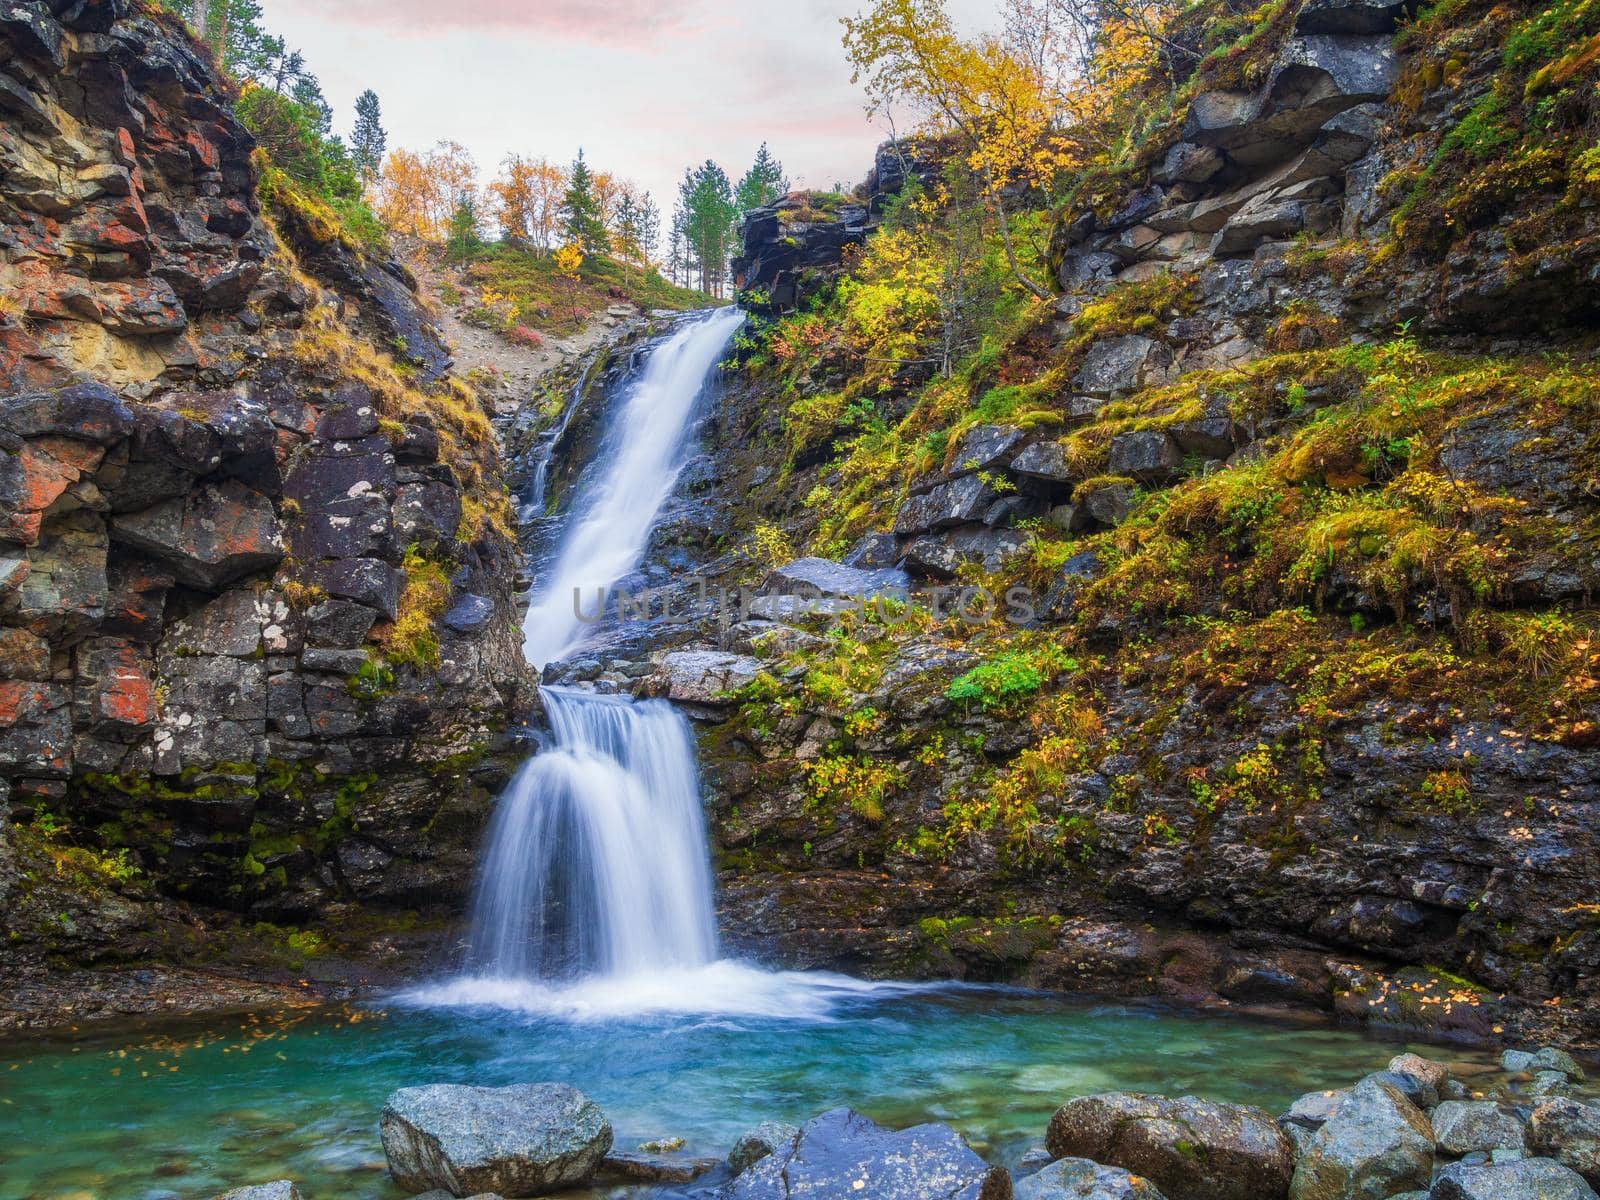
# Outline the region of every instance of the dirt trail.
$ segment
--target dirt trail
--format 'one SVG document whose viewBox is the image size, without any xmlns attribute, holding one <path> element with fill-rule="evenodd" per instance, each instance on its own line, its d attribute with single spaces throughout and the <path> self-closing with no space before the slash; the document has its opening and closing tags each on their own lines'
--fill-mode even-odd
<svg viewBox="0 0 1600 1200">
<path fill-rule="evenodd" d="M 584 354 L 614 334 L 619 328 L 643 315 L 636 306 L 620 302 L 593 315 L 579 332 L 559 339 L 539 331 L 545 342 L 537 347 L 522 344 L 463 321 L 459 314 L 467 305 L 451 306 L 440 298 L 440 284 L 446 281 L 459 288 L 459 282 L 450 278 L 447 271 L 423 260 L 411 263 L 421 288 L 438 316 L 438 324 L 452 350 L 455 374 L 462 376 L 479 371 L 481 388 L 490 396 L 498 415 L 508 415 L 532 394 L 542 376 L 571 359 Z"/>
</svg>

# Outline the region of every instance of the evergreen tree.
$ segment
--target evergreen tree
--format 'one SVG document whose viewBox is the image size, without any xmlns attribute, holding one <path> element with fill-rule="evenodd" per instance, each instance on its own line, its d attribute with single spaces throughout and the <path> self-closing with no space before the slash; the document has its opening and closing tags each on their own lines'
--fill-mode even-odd
<svg viewBox="0 0 1600 1200">
<path fill-rule="evenodd" d="M 446 251 L 448 259 L 458 262 L 467 260 L 481 245 L 477 207 L 474 197 L 470 193 L 462 192 L 459 197 L 449 223 Z"/>
<path fill-rule="evenodd" d="M 650 193 L 646 192 L 640 202 L 638 221 L 638 242 L 642 259 L 647 265 L 654 261 L 658 249 L 661 221 L 660 212 Z"/>
<path fill-rule="evenodd" d="M 739 182 L 734 193 L 735 208 L 740 214 L 771 203 L 789 190 L 788 181 L 784 175 L 782 165 L 770 152 L 764 141 L 758 150 L 753 164 Z"/>
<path fill-rule="evenodd" d="M 580 150 L 570 173 L 562 210 L 563 230 L 568 242 L 576 244 L 587 254 L 598 254 L 606 252 L 608 239 L 594 190 L 593 177 Z"/>
<path fill-rule="evenodd" d="M 353 162 L 365 188 L 370 190 L 377 181 L 386 148 L 386 133 L 381 122 L 381 109 L 379 99 L 375 92 L 369 89 L 362 92 L 355 104 L 356 119 L 351 136 L 351 153 Z"/>
<path fill-rule="evenodd" d="M 705 295 L 720 297 L 732 246 L 735 209 L 732 186 L 725 172 L 713 161 L 707 160 L 704 164 L 687 172 L 680 188 L 680 203 L 684 211 L 684 233 L 688 251 L 698 265 L 698 286 Z"/>
<path fill-rule="evenodd" d="M 315 117 L 319 134 L 326 138 L 332 133 L 333 111 L 323 93 L 318 80 L 311 74 L 303 72 L 295 80 L 289 92 L 291 98 Z"/>
</svg>

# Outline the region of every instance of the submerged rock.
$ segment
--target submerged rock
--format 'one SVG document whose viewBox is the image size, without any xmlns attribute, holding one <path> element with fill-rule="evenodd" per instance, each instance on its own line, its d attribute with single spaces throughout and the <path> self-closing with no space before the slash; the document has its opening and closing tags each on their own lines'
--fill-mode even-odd
<svg viewBox="0 0 1600 1200">
<path fill-rule="evenodd" d="M 988 1166 L 950 1127 L 933 1122 L 898 1131 L 887 1130 L 848 1108 L 838 1108 L 818 1116 L 802 1126 L 793 1140 L 757 1161 L 717 1193 L 718 1200 L 796 1200 L 800 1197 L 870 1197 L 874 1200 L 1009 1200 L 1013 1193 L 1008 1172 Z"/>
<path fill-rule="evenodd" d="M 1015 1185 L 1013 1193 L 1016 1200 L 1164 1200 L 1162 1194 L 1151 1181 L 1118 1167 L 1109 1167 L 1081 1158 L 1061 1158 L 1050 1163 Z"/>
<path fill-rule="evenodd" d="M 1047 1148 L 1058 1157 L 1081 1157 L 1127 1169 L 1152 1180 L 1168 1200 L 1272 1200 L 1286 1195 L 1294 1164 L 1292 1143 L 1265 1111 L 1255 1107 L 1210 1102 L 1191 1096 L 1173 1098 L 1137 1093 L 1110 1093 L 1071 1100 L 1053 1115 L 1047 1135 Z"/>
<path fill-rule="evenodd" d="M 301 1200 L 301 1194 L 294 1183 L 288 1180 L 279 1180 L 264 1184 L 252 1185 L 231 1189 L 212 1198 L 212 1200 Z"/>
<path fill-rule="evenodd" d="M 565 1084 L 543 1083 L 491 1088 L 444 1084 L 400 1089 L 389 1097 L 380 1120 L 381 1135 L 390 1171 L 398 1186 L 417 1192 L 440 1186 L 460 1197 L 490 1190 L 511 1198 L 535 1196 L 589 1180 L 612 1145 L 612 1128 L 600 1109 L 583 1094 Z"/>
<path fill-rule="evenodd" d="M 722 1166 L 722 1159 L 674 1152 L 641 1152 L 616 1152 L 609 1154 L 601 1161 L 595 1177 L 598 1182 L 630 1184 L 647 1183 L 688 1183 Z"/>
</svg>

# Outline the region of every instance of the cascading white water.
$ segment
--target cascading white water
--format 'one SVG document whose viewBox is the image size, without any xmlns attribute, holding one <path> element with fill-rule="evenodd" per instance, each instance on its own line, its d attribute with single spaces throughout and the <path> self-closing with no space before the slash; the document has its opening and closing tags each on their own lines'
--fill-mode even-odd
<svg viewBox="0 0 1600 1200">
<path fill-rule="evenodd" d="M 561 548 L 523 621 L 525 657 L 537 668 L 571 653 L 582 641 L 585 628 L 578 616 L 577 596 L 584 596 L 585 611 L 594 611 L 596 590 L 605 591 L 637 567 L 658 514 L 682 469 L 687 428 L 709 373 L 743 318 L 743 312 L 730 306 L 683 327 L 653 352 L 640 377 L 631 387 L 604 446 L 605 469 L 570 520 Z"/>
<path fill-rule="evenodd" d="M 574 690 L 548 688 L 541 690 L 551 727 L 552 745 L 526 762 L 495 811 L 477 884 L 467 965 L 474 974 L 501 979 L 566 978 L 588 974 L 623 975 L 708 964 L 717 953 L 712 891 L 693 742 L 684 718 L 664 702 L 640 703 Z M 526 657 L 540 667 L 581 645 L 585 629 L 575 614 L 574 589 L 607 589 L 637 566 L 658 513 L 681 469 L 687 430 L 708 375 L 743 316 L 731 307 L 685 325 L 656 349 L 614 416 L 590 490 L 575 506 L 560 551 L 528 610 L 524 625 Z"/>
<path fill-rule="evenodd" d="M 553 747 L 527 761 L 501 802 L 491 827 L 476 900 L 468 962 L 474 971 L 508 978 L 557 978 L 596 972 L 618 976 L 710 963 L 717 953 L 712 893 L 693 744 L 682 717 L 663 701 L 632 704 L 621 698 L 550 688 L 543 692 L 554 739 Z"/>
<path fill-rule="evenodd" d="M 541 689 L 551 726 L 550 743 L 525 764 L 496 808 L 476 888 L 466 973 L 455 979 L 414 989 L 403 998 L 424 1005 L 486 1005 L 580 1017 L 613 1018 L 665 1011 L 822 1020 L 837 1006 L 859 996 L 917 989 L 922 985 L 869 983 L 825 972 L 784 972 L 718 958 L 712 886 L 693 741 L 684 717 L 669 705 L 552 687 Z M 573 653 L 587 630 L 574 614 L 573 589 L 582 587 L 592 612 L 594 589 L 608 589 L 637 567 L 662 504 L 682 469 L 686 434 L 708 375 L 743 317 L 731 307 L 684 326 L 658 348 L 626 396 L 570 520 L 560 551 L 531 604 L 524 624 L 526 657 L 537 667 Z"/>
</svg>

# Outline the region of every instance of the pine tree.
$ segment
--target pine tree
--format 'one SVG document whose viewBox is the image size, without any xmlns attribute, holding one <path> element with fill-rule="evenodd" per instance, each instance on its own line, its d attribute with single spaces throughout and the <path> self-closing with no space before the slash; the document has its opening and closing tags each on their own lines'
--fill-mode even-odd
<svg viewBox="0 0 1600 1200">
<path fill-rule="evenodd" d="M 475 198 L 470 193 L 464 192 L 459 196 L 449 222 L 447 246 L 447 256 L 453 261 L 466 261 L 481 245 L 479 230 L 479 220 Z"/>
<path fill-rule="evenodd" d="M 563 231 L 568 242 L 577 244 L 586 254 L 601 254 L 607 249 L 607 233 L 600 216 L 599 204 L 594 195 L 593 177 L 580 150 L 569 175 L 563 206 Z"/>
<path fill-rule="evenodd" d="M 784 175 L 782 165 L 770 152 L 764 141 L 758 150 L 753 164 L 739 182 L 735 190 L 734 199 L 736 209 L 741 214 L 770 203 L 788 192 L 788 181 Z"/>
<path fill-rule="evenodd" d="M 732 187 L 725 172 L 714 161 L 708 160 L 701 166 L 687 171 L 680 187 L 680 200 L 684 213 L 684 234 L 688 251 L 698 265 L 699 289 L 708 296 L 720 296 L 731 249 L 735 210 Z"/>
<path fill-rule="evenodd" d="M 356 119 L 351 136 L 351 153 L 353 162 L 365 188 L 370 190 L 377 181 L 386 147 L 386 133 L 381 122 L 381 107 L 377 94 L 370 89 L 362 92 L 355 102 Z"/>
</svg>

